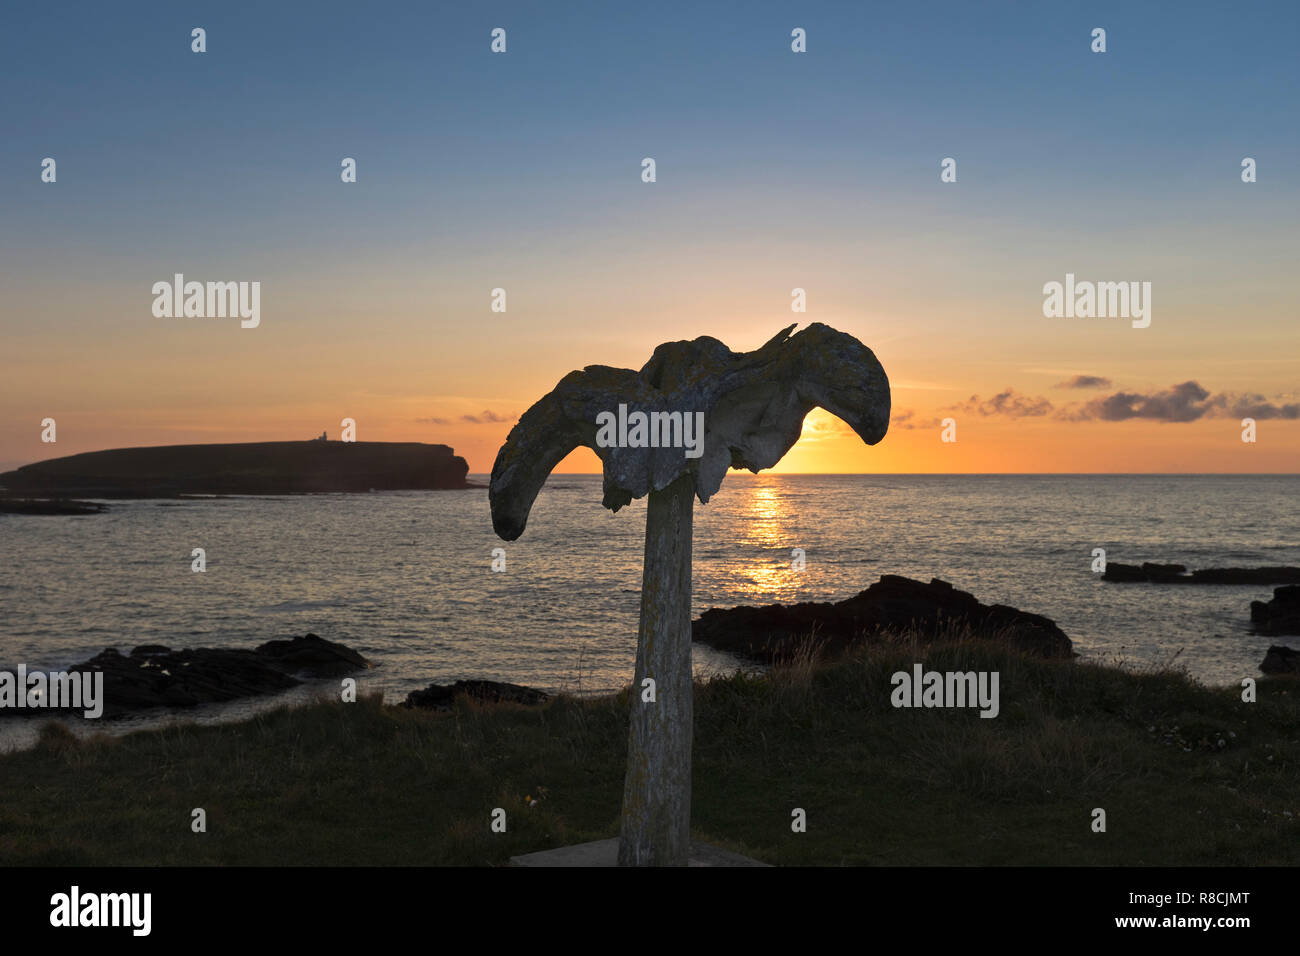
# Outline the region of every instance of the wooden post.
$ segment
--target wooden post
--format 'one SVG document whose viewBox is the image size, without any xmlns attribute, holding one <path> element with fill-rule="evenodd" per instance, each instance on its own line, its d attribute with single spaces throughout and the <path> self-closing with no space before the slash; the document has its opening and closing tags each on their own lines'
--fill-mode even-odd
<svg viewBox="0 0 1300 956">
<path fill-rule="evenodd" d="M 691 771 L 693 724 L 691 649 L 691 588 L 694 481 L 688 473 L 648 496 L 647 522 L 635 680 L 632 688 L 628 756 L 618 860 L 620 866 L 686 866 L 690 849 Z M 654 679 L 654 702 L 646 702 L 645 678 Z"/>
</svg>

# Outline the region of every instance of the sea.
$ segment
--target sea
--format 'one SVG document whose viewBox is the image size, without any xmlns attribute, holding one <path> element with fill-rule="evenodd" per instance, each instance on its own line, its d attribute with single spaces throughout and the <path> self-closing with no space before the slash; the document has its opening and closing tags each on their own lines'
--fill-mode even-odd
<svg viewBox="0 0 1300 956">
<path fill-rule="evenodd" d="M 492 533 L 485 474 L 471 490 L 115 501 L 95 516 L 0 516 L 0 669 L 66 668 L 112 646 L 125 653 L 137 645 L 253 647 L 267 640 L 311 633 L 351 646 L 379 666 L 358 675 L 360 693 L 381 692 L 392 703 L 429 684 L 483 678 L 578 694 L 604 693 L 630 682 L 634 663 L 645 522 L 644 498 L 613 514 L 601 506 L 601 476 L 559 474 L 543 487 L 521 539 L 504 543 Z M 1173 663 L 1201 683 L 1220 687 L 1254 676 L 1273 638 L 1251 633 L 1249 602 L 1272 596 L 1268 586 L 1182 586 L 1104 583 L 1093 569 L 1097 548 L 1112 562 L 1180 562 L 1190 568 L 1300 564 L 1300 476 L 1020 475 L 754 475 L 732 472 L 711 502 L 695 505 L 693 604 L 695 617 L 708 608 L 845 599 L 887 574 L 948 581 L 986 603 L 1003 603 L 1052 618 L 1069 635 L 1082 659 L 1143 668 Z M 339 689 L 333 681 L 307 684 L 287 695 L 202 708 L 186 716 L 204 722 L 228 720 Z M 755 668 L 753 664 L 696 644 L 693 659 L 698 677 Z M 0 721 L 0 750 L 30 745 L 37 721 Z M 157 713 L 127 720 L 74 722 L 115 734 L 175 719 Z M 204 549 L 206 571 L 192 570 L 195 548 Z"/>
</svg>

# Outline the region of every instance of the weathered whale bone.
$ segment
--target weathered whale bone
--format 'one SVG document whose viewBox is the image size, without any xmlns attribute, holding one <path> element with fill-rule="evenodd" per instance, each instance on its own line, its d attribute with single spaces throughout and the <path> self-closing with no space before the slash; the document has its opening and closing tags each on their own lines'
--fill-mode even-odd
<svg viewBox="0 0 1300 956">
<path fill-rule="evenodd" d="M 757 471 L 774 466 L 799 439 L 806 414 L 818 406 L 846 422 L 868 444 L 877 444 L 887 432 L 891 397 L 886 374 L 872 352 L 855 338 L 818 322 L 797 333 L 789 326 L 756 351 L 736 353 L 711 336 L 661 344 L 640 372 L 597 365 L 569 373 L 554 389 L 525 412 L 509 434 L 493 465 L 489 497 L 494 530 L 504 540 L 515 540 L 523 533 L 531 507 L 552 469 L 580 444 L 593 449 L 603 462 L 604 505 L 614 511 L 636 499 L 649 494 L 639 630 L 619 852 L 619 865 L 685 865 L 689 856 L 690 780 L 692 724 L 691 619 L 691 547 L 694 497 L 705 503 L 719 488 L 728 468 Z M 648 413 L 704 413 L 703 454 L 689 458 L 680 447 L 603 447 L 597 443 L 597 418 L 622 403 Z"/>
</svg>

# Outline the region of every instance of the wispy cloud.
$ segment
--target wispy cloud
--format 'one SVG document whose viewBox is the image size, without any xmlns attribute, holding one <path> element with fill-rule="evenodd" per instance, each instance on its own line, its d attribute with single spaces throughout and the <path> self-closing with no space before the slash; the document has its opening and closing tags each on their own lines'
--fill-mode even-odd
<svg viewBox="0 0 1300 956">
<path fill-rule="evenodd" d="M 1262 395 L 1226 392 L 1215 394 L 1196 381 L 1185 381 L 1158 392 L 1119 392 L 1064 410 L 1059 418 L 1071 421 L 1126 421 L 1132 419 L 1146 419 L 1154 421 L 1198 421 L 1205 418 L 1300 419 L 1300 405 L 1278 405 Z"/>
<path fill-rule="evenodd" d="M 1152 391 L 1118 391 L 1106 396 L 1057 407 L 1047 397 L 1026 395 L 1010 387 L 987 399 L 976 395 L 945 410 L 988 417 L 998 417 L 1012 419 L 1050 416 L 1056 420 L 1078 422 L 1114 422 L 1138 419 L 1175 423 L 1191 422 L 1206 418 L 1300 419 L 1300 403 L 1281 404 L 1260 394 L 1223 392 L 1214 394 L 1193 379 L 1164 389 Z M 1111 381 L 1099 376 L 1076 375 L 1073 379 L 1060 383 L 1059 388 L 1092 388 L 1108 386 Z M 911 411 L 897 413 L 891 424 L 904 429 L 922 426 Z"/>
<path fill-rule="evenodd" d="M 1102 376 L 1078 374 L 1067 380 L 1059 383 L 1053 387 L 1059 388 L 1072 389 L 1103 388 L 1113 385 L 1110 379 Z"/>
<path fill-rule="evenodd" d="M 1218 414 L 1224 417 L 1239 418 L 1249 417 L 1259 419 L 1300 419 L 1300 403 L 1291 403 L 1280 405 L 1267 401 L 1264 396 L 1255 394 L 1238 394 L 1232 395 L 1220 394 L 1213 397 L 1210 401 Z"/>
<path fill-rule="evenodd" d="M 518 414 L 501 414 L 488 410 L 484 410 L 481 414 L 477 415 L 466 414 L 461 416 L 461 421 L 470 424 L 486 424 L 507 423 L 512 422 L 517 420 Z"/>
<path fill-rule="evenodd" d="M 973 395 L 964 402 L 951 406 L 951 410 L 980 415 L 982 417 L 1007 417 L 1011 418 L 1040 417 L 1049 414 L 1055 408 L 1049 399 L 1039 396 L 1027 396 L 1009 387 L 989 399 L 982 399 L 977 395 Z"/>
<path fill-rule="evenodd" d="M 937 428 L 942 426 L 939 418 L 918 418 L 914 410 L 908 409 L 894 411 L 891 417 L 890 427 L 895 429 L 910 430 L 921 428 Z"/>
<path fill-rule="evenodd" d="M 1122 421 L 1137 418 L 1169 422 L 1190 422 L 1205 416 L 1208 410 L 1207 400 L 1211 393 L 1194 381 L 1188 381 L 1158 392 L 1144 393 L 1123 391 L 1090 401 L 1080 409 L 1072 410 L 1068 416 L 1070 420 Z"/>
<path fill-rule="evenodd" d="M 1207 417 L 1219 417 L 1269 419 L 1300 419 L 1300 404 L 1275 404 L 1262 395 L 1246 393 L 1212 393 L 1195 381 L 1187 381 L 1156 392 L 1117 392 L 1109 396 L 1092 400 L 1080 407 L 1070 409 L 1063 417 L 1073 421 L 1123 421 L 1137 418 L 1174 423 L 1192 422 Z"/>
<path fill-rule="evenodd" d="M 504 414 L 495 412 L 491 410 L 485 410 L 478 415 L 470 414 L 464 414 L 455 419 L 451 419 L 443 417 L 426 417 L 414 419 L 417 423 L 447 426 L 454 423 L 459 424 L 488 424 L 511 423 L 519 419 L 517 414 Z"/>
</svg>

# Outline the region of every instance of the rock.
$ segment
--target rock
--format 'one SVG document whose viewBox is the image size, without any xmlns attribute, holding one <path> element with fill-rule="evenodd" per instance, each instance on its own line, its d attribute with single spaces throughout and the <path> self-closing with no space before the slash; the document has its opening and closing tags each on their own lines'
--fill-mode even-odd
<svg viewBox="0 0 1300 956">
<path fill-rule="evenodd" d="M 430 684 L 426 689 L 409 692 L 403 706 L 410 708 L 420 708 L 440 710 L 450 710 L 457 695 L 463 695 L 487 703 L 508 702 L 531 706 L 543 703 L 550 699 L 550 695 L 532 688 L 510 683 L 482 680 L 460 680 L 451 685 Z"/>
<path fill-rule="evenodd" d="M 1300 634 L 1300 584 L 1275 588 L 1273 598 L 1270 602 L 1251 601 L 1251 620 L 1255 623 L 1257 631 L 1270 634 Z"/>
<path fill-rule="evenodd" d="M 170 653 L 170 649 L 163 645 L 139 645 L 130 652 L 130 657 L 150 657 Z M 115 653 L 115 649 L 111 649 Z"/>
<path fill-rule="evenodd" d="M 105 510 L 105 506 L 99 503 L 63 498 L 17 498 L 0 496 L 0 514 L 49 515 L 89 515 L 98 514 Z"/>
<path fill-rule="evenodd" d="M 183 708 L 278 692 L 302 684 L 302 678 L 332 677 L 371 666 L 368 661 L 343 645 L 309 635 L 286 640 L 268 642 L 254 650 L 205 648 L 172 650 L 162 645 L 139 645 L 127 657 L 111 646 L 86 662 L 67 668 L 68 672 L 103 671 L 104 718 L 160 707 Z M 2 708 L 0 715 L 48 716 L 60 712 L 54 708 L 22 709 Z M 83 707 L 69 713 L 80 713 Z"/>
<path fill-rule="evenodd" d="M 1177 564 L 1144 563 L 1138 566 L 1108 561 L 1102 580 L 1118 583 L 1262 585 L 1300 583 L 1300 568 L 1283 566 L 1250 568 L 1211 568 L 1188 572 L 1185 566 Z"/>
<path fill-rule="evenodd" d="M 1291 674 L 1300 673 L 1300 652 L 1285 646 L 1274 646 L 1270 647 L 1260 667 L 1261 671 L 1266 674 Z"/>
<path fill-rule="evenodd" d="M 1108 561 L 1102 576 L 1102 580 L 1114 582 L 1146 582 L 1151 580 L 1152 572 L 1147 570 L 1148 565 L 1137 566 Z M 1178 574 L 1186 570 L 1182 565 L 1167 565 L 1161 567 L 1176 568 Z"/>
<path fill-rule="evenodd" d="M 360 654 L 341 644 L 329 641 L 310 633 L 303 637 L 269 641 L 256 648 L 256 652 L 290 673 L 302 673 L 314 677 L 324 677 L 337 676 L 368 667 L 369 663 Z"/>
<path fill-rule="evenodd" d="M 1104 580 L 1144 581 L 1148 582 L 1171 583 L 1190 582 L 1191 578 L 1187 576 L 1187 568 L 1180 564 L 1165 564 L 1145 562 L 1138 567 L 1115 562 L 1107 562 L 1106 570 L 1103 575 Z"/>
<path fill-rule="evenodd" d="M 899 633 L 914 630 L 928 641 L 969 628 L 974 637 L 985 639 L 1001 638 L 1028 652 L 1050 658 L 1068 658 L 1074 656 L 1070 639 L 1051 619 L 1003 605 L 984 605 L 971 595 L 938 578 L 926 583 L 894 575 L 883 575 L 879 581 L 857 595 L 837 603 L 806 603 L 708 610 L 692 625 L 692 639 L 716 648 L 770 662 L 786 657 L 810 635 L 833 652 L 890 632 Z"/>
</svg>

